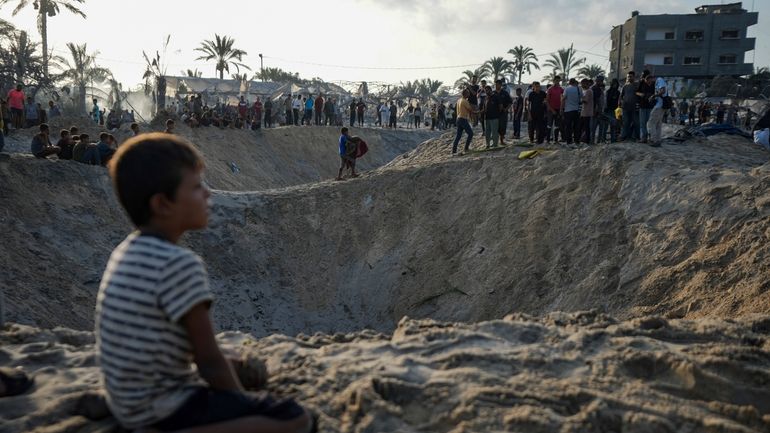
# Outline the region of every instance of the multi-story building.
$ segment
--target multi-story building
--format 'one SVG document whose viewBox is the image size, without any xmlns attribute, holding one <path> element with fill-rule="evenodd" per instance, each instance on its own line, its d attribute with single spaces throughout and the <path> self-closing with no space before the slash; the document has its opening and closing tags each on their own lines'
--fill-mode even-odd
<svg viewBox="0 0 770 433">
<path fill-rule="evenodd" d="M 655 76 L 676 77 L 688 80 L 707 79 L 722 75 L 733 76 L 747 75 L 753 73 L 753 63 L 746 63 L 745 54 L 755 48 L 755 38 L 747 38 L 748 27 L 758 23 L 758 13 L 742 9 L 742 2 L 723 5 L 706 5 L 696 8 L 694 14 L 682 14 L 640 15 L 635 10 L 625 23 L 614 27 L 611 33 L 612 47 L 610 53 L 610 77 L 623 79 L 628 71 L 636 71 L 638 75 L 643 69 L 649 69 Z"/>
</svg>

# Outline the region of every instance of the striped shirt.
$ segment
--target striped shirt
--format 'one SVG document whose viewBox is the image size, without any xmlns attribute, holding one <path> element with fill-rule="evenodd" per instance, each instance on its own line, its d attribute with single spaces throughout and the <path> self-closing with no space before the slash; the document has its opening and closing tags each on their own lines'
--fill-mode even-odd
<svg viewBox="0 0 770 433">
<path fill-rule="evenodd" d="M 95 330 L 98 356 L 108 403 L 113 413 L 123 426 L 130 429 L 151 425 L 171 415 L 190 396 L 190 387 L 203 383 L 192 363 L 193 357 L 187 333 L 179 321 L 191 309 L 202 302 L 211 302 L 213 298 L 208 286 L 208 278 L 202 259 L 191 251 L 155 237 L 132 233 L 112 253 L 101 282 L 97 300 Z"/>
</svg>

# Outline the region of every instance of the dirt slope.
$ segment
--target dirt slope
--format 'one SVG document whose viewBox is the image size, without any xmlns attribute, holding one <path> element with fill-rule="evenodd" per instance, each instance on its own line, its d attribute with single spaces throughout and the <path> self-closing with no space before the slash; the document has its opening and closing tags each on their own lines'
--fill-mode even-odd
<svg viewBox="0 0 770 433">
<path fill-rule="evenodd" d="M 192 129 L 180 124 L 175 132 L 194 143 L 206 157 L 208 168 L 206 180 L 213 189 L 235 191 L 252 191 L 306 184 L 334 178 L 339 170 L 338 143 L 340 127 L 285 127 L 265 129 L 257 131 L 222 129 L 212 127 Z M 357 162 L 357 169 L 367 171 L 388 163 L 397 156 L 412 150 L 420 143 L 438 134 L 427 130 L 392 130 L 377 128 L 351 128 L 351 134 L 361 136 L 368 144 L 369 152 Z M 50 125 L 57 139 L 59 130 L 73 124 L 81 125 L 80 132 L 88 133 L 92 141 L 97 141 L 102 129 L 81 119 L 59 119 Z M 14 133 L 9 137 L 5 152 L 29 153 L 29 144 L 34 133 L 32 129 Z M 120 143 L 130 136 L 128 126 L 113 133 Z M 148 125 L 142 125 L 143 131 L 152 130 Z"/>
<path fill-rule="evenodd" d="M 720 138 L 657 149 L 632 144 L 558 151 L 524 161 L 517 160 L 515 148 L 451 159 L 447 156 L 448 138 L 428 142 L 407 157 L 354 181 L 328 182 L 261 192 L 216 192 L 211 227 L 186 239 L 206 259 L 218 299 L 215 314 L 220 328 L 249 331 L 259 335 L 275 332 L 351 331 L 365 327 L 390 331 L 403 315 L 453 321 L 473 321 L 498 318 L 512 312 L 542 313 L 596 308 L 624 318 L 656 312 L 673 317 L 727 317 L 770 312 L 768 249 L 770 201 L 767 153 L 735 139 Z M 97 168 L 16 157 L 0 162 L 2 224 L 8 228 L 0 252 L 5 274 L 3 281 L 10 321 L 46 326 L 65 325 L 80 329 L 90 329 L 94 296 L 107 255 L 129 228 L 112 198 L 104 172 Z"/>
</svg>

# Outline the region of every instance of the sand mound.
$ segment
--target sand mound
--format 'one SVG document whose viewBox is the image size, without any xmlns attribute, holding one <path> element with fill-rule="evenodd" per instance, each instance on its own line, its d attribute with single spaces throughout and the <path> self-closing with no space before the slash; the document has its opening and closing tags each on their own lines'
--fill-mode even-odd
<svg viewBox="0 0 770 433">
<path fill-rule="evenodd" d="M 186 239 L 206 259 L 218 299 L 215 312 L 219 327 L 264 334 L 352 331 L 366 327 L 389 332 L 402 316 L 467 322 L 498 318 L 515 311 L 535 314 L 596 308 L 622 318 L 653 314 L 691 318 L 707 316 L 727 317 L 770 312 L 769 279 L 770 170 L 765 152 L 738 139 L 715 138 L 705 141 L 657 149 L 636 145 L 618 145 L 549 153 L 524 162 L 516 159 L 517 149 L 478 153 L 454 159 L 436 154 L 436 160 L 405 166 L 390 165 L 351 182 L 314 184 L 264 192 L 215 194 L 211 228 Z M 113 199 L 103 170 L 80 165 L 15 157 L 0 164 L 4 187 L 0 200 L 6 232 L 0 254 L 7 277 L 5 288 L 9 320 L 41 326 L 67 325 L 79 329 L 90 329 L 96 288 L 108 254 L 129 229 Z M 422 145 L 446 151 L 451 142 L 445 138 Z"/>
<path fill-rule="evenodd" d="M 706 320 L 668 320 L 655 316 L 622 322 L 591 311 L 571 314 L 554 313 L 537 320 L 523 315 L 469 325 L 403 319 L 391 336 L 368 331 L 343 334 L 289 337 L 276 335 L 259 340 L 236 332 L 218 336 L 223 345 L 265 358 L 271 377 L 267 388 L 278 395 L 295 397 L 319 414 L 323 432 L 471 432 L 508 431 L 581 433 L 604 432 L 701 432 L 746 433 L 770 430 L 770 316 L 730 321 Z M 28 395 L 0 399 L 0 432 L 92 433 L 114 431 L 115 421 L 95 405 L 86 404 L 99 383 L 91 334 L 59 328 L 47 331 L 12 324 L 0 333 L 0 366 L 21 366 L 36 377 L 36 385 Z"/>
<path fill-rule="evenodd" d="M 222 129 L 212 127 L 191 129 L 181 123 L 177 128 L 178 134 L 192 141 L 205 156 L 208 168 L 206 179 L 212 188 L 233 191 L 263 190 L 317 182 L 336 178 L 340 163 L 338 149 L 339 127 L 287 127 L 264 129 L 257 131 Z M 368 171 L 386 164 L 399 155 L 412 150 L 420 143 L 438 134 L 425 130 L 391 130 L 375 128 L 351 128 L 351 133 L 362 137 L 368 144 L 369 152 L 356 163 L 359 170 Z M 51 126 L 53 143 L 59 138 L 58 131 L 63 127 L 69 130 L 69 125 L 80 125 L 80 132 L 88 133 L 92 141 L 98 141 L 99 134 L 105 131 L 87 119 L 58 119 Z M 30 140 L 36 131 L 30 129 L 12 133 L 7 140 L 6 152 L 19 153 L 29 153 Z M 121 129 L 110 132 L 121 142 L 131 136 L 128 126 L 124 125 Z M 142 125 L 142 131 L 151 131 L 150 127 Z"/>
</svg>

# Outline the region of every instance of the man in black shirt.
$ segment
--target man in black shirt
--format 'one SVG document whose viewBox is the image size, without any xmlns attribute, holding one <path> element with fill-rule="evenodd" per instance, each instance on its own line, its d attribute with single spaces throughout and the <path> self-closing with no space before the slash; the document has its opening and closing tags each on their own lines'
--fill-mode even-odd
<svg viewBox="0 0 770 433">
<path fill-rule="evenodd" d="M 527 98 L 526 103 L 528 108 L 529 118 L 529 135 L 530 143 L 534 142 L 536 137 L 537 144 L 543 144 L 545 137 L 545 115 L 546 107 L 545 103 L 546 97 L 546 93 L 541 88 L 539 82 L 536 81 L 532 83 L 532 91 Z"/>
<path fill-rule="evenodd" d="M 645 70 L 643 74 L 643 78 L 640 82 L 636 94 L 639 98 L 639 114 L 640 136 L 642 144 L 648 142 L 648 130 L 647 125 L 654 103 L 649 100 L 655 94 L 654 83 L 654 77 Z"/>
<path fill-rule="evenodd" d="M 486 91 L 485 114 L 486 119 L 485 128 L 485 133 L 484 137 L 486 146 L 488 149 L 490 146 L 490 139 L 492 142 L 492 147 L 497 147 L 499 142 L 499 120 L 502 109 L 502 104 L 500 99 L 499 84 L 496 84 L 497 90 L 493 91 L 490 86 L 486 86 L 484 90 Z"/>
<path fill-rule="evenodd" d="M 513 101 L 513 131 L 514 139 L 520 139 L 521 131 L 521 121 L 524 109 L 524 99 L 522 95 L 522 88 L 516 88 L 516 96 Z"/>
</svg>

